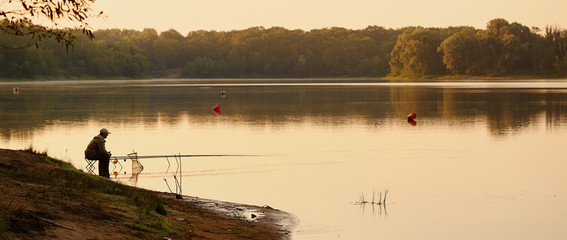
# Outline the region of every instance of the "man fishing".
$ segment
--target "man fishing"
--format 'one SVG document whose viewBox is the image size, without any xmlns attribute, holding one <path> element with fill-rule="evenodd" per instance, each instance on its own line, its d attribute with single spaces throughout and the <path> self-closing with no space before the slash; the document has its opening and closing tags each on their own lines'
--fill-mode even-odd
<svg viewBox="0 0 567 240">
<path fill-rule="evenodd" d="M 95 136 L 90 142 L 87 147 L 85 151 L 85 158 L 92 160 L 99 160 L 99 176 L 108 178 L 110 177 L 109 172 L 109 164 L 110 160 L 111 152 L 106 150 L 105 145 L 106 139 L 110 133 L 106 128 L 102 128 L 99 135 Z"/>
</svg>

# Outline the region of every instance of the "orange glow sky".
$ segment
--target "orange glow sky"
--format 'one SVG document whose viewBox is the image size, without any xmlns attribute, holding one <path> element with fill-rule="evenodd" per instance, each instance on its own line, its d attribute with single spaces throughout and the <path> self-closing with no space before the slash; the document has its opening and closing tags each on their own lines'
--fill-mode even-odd
<svg viewBox="0 0 567 240">
<path fill-rule="evenodd" d="M 91 21 L 91 26 L 95 29 L 119 28 L 132 29 L 154 28 L 159 32 L 173 28 L 183 34 L 196 30 L 214 30 L 221 31 L 240 30 L 255 26 L 271 27 L 276 26 L 292 29 L 309 30 L 335 26 L 353 29 L 360 29 L 372 25 L 394 28 L 409 26 L 440 27 L 455 26 L 472 26 L 479 29 L 484 28 L 489 20 L 502 17 L 510 22 L 518 22 L 529 27 L 535 26 L 543 29 L 547 25 L 557 25 L 563 28 L 567 28 L 567 0 L 519 0 L 515 1 L 503 0 L 432 0 L 428 1 L 418 0 L 387 1 L 373 0 L 279 0 L 161 0 L 96 0 L 92 10 L 98 11 L 103 10 L 107 18 Z"/>
</svg>

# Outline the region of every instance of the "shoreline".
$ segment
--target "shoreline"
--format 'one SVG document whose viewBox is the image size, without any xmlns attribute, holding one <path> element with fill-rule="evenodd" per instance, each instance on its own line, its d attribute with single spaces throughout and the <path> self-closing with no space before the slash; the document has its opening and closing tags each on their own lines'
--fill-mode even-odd
<svg viewBox="0 0 567 240">
<path fill-rule="evenodd" d="M 176 199 L 175 194 L 166 193 L 162 193 L 161 196 L 169 201 L 175 201 L 188 204 L 192 204 L 202 209 L 212 211 L 221 216 L 231 219 L 236 219 L 245 224 L 261 228 L 271 228 L 275 235 L 279 236 L 279 239 L 291 239 L 292 232 L 298 221 L 297 217 L 289 213 L 267 206 L 259 206 L 215 200 L 183 195 L 183 199 Z"/>
<path fill-rule="evenodd" d="M 70 164 L 50 157 L 43 153 L 38 153 L 31 150 L 12 150 L 0 148 L 0 195 L 0 239 L 151 239 L 218 239 L 222 240 L 243 239 L 289 239 L 298 220 L 294 215 L 268 206 L 257 206 L 186 196 L 177 200 L 175 194 L 144 189 L 125 185 L 78 170 Z"/>
<path fill-rule="evenodd" d="M 370 77 L 295 77 L 260 77 L 238 78 L 218 77 L 220 78 L 131 78 L 107 78 L 103 79 L 89 78 L 56 78 L 36 79 L 32 78 L 14 79 L 0 79 L 0 84 L 4 85 L 13 84 L 51 83 L 79 83 L 118 82 L 149 82 L 172 81 L 193 81 L 197 82 L 218 81 L 236 82 L 245 81 L 317 81 L 322 80 L 329 81 L 377 80 L 393 82 L 414 81 L 490 81 L 496 81 L 517 80 L 521 81 L 538 80 L 566 80 L 567 76 L 531 76 L 527 75 L 521 76 L 483 76 L 461 75 L 434 75 L 422 77 L 394 76 Z"/>
</svg>

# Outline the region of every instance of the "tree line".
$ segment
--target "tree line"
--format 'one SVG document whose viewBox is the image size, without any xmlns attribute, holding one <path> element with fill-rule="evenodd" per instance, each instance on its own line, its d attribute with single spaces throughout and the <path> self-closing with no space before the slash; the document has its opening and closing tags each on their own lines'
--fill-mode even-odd
<svg viewBox="0 0 567 240">
<path fill-rule="evenodd" d="M 230 78 L 253 77 L 382 77 L 386 76 L 419 77 L 450 75 L 493 76 L 530 76 L 567 77 L 567 30 L 548 26 L 544 31 L 499 19 L 493 19 L 487 23 L 486 30 L 467 27 L 432 28 L 410 27 L 395 29 L 373 26 L 358 30 L 334 27 L 307 31 L 274 27 L 267 29 L 260 27 L 229 31 L 192 31 L 185 36 L 173 29 L 159 33 L 153 29 L 145 29 L 141 31 L 112 29 L 94 31 L 94 39 L 79 33 L 70 48 L 62 48 L 56 39 L 44 39 L 38 44 L 28 37 L 9 34 L 0 32 L 0 78 L 80 78 L 154 78 L 165 77 L 204 78 L 225 77 Z"/>
</svg>

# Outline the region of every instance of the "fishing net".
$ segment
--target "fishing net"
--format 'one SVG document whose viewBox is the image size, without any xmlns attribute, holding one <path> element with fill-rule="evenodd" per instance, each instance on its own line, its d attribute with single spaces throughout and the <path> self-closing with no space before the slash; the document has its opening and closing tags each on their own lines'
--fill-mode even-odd
<svg viewBox="0 0 567 240">
<path fill-rule="evenodd" d="M 132 175 L 129 180 L 130 182 L 137 183 L 138 179 L 138 175 L 142 172 L 144 168 L 142 164 L 138 161 L 138 156 L 136 152 L 128 154 L 128 156 L 132 162 Z"/>
</svg>

